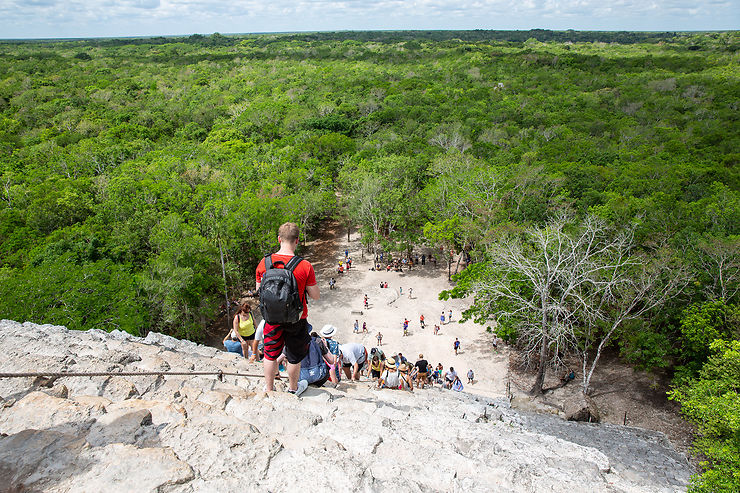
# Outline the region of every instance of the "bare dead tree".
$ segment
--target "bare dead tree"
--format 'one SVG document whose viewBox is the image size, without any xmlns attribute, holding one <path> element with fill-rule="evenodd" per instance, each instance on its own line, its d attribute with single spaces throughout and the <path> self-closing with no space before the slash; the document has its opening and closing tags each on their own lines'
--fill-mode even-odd
<svg viewBox="0 0 740 493">
<path fill-rule="evenodd" d="M 692 278 L 687 269 L 664 254 L 648 257 L 630 255 L 632 241 L 627 242 L 612 252 L 611 266 L 594 269 L 592 276 L 592 281 L 583 285 L 585 291 L 578 293 L 575 298 L 581 309 L 579 316 L 579 354 L 582 366 L 582 390 L 584 394 L 589 392 L 592 377 L 604 350 L 617 330 L 627 321 L 638 319 L 664 305 L 667 301 L 680 293 Z"/>
<path fill-rule="evenodd" d="M 541 393 L 548 366 L 556 364 L 559 358 L 576 344 L 573 329 L 574 309 L 570 306 L 567 292 L 562 289 L 564 284 L 562 279 L 570 277 L 570 283 L 575 285 L 576 281 L 568 272 L 577 263 L 578 247 L 583 240 L 575 241 L 566 231 L 567 220 L 560 218 L 541 228 L 532 228 L 526 231 L 523 238 L 508 239 L 492 244 L 488 250 L 493 267 L 486 277 L 474 286 L 477 300 L 484 303 L 488 312 L 496 319 L 509 321 L 515 325 L 518 331 L 518 341 L 523 348 L 528 363 L 536 361 L 538 373 L 532 389 L 532 393 Z"/>
<path fill-rule="evenodd" d="M 463 153 L 471 147 L 471 143 L 460 133 L 456 131 L 452 132 L 443 132 L 439 133 L 430 139 L 429 143 L 440 147 L 448 151 L 451 149 L 455 149 L 461 153 Z"/>
<path fill-rule="evenodd" d="M 709 236 L 700 241 L 696 251 L 702 270 L 712 277 L 712 284 L 705 287 L 706 294 L 712 299 L 720 299 L 726 302 L 732 300 L 740 291 L 740 237 L 732 236 L 725 238 Z"/>
<path fill-rule="evenodd" d="M 369 176 L 364 179 L 357 182 L 353 188 L 352 193 L 353 199 L 351 203 L 353 211 L 359 221 L 371 226 L 373 233 L 373 255 L 377 254 L 381 232 L 384 222 L 385 215 L 383 211 L 383 207 L 379 199 L 383 190 L 383 186 L 380 180 Z"/>
<path fill-rule="evenodd" d="M 686 271 L 658 259 L 647 259 L 633 255 L 633 235 L 631 229 L 613 234 L 603 222 L 592 216 L 577 224 L 562 216 L 543 227 L 531 228 L 520 238 L 506 239 L 492 244 L 488 251 L 492 266 L 473 287 L 478 305 L 495 319 L 513 324 L 517 329 L 518 341 L 529 363 L 536 363 L 538 371 L 531 393 L 542 393 L 547 367 L 562 365 L 562 357 L 570 353 L 579 354 L 583 364 L 583 391 L 587 392 L 594 371 L 603 351 L 615 332 L 625 321 L 634 319 L 660 306 L 682 289 L 688 282 Z"/>
</svg>

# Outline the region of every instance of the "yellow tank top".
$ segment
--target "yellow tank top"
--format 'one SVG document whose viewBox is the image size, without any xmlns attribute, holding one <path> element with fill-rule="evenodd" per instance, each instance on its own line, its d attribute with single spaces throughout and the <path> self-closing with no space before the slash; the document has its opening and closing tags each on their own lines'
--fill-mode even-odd
<svg viewBox="0 0 740 493">
<path fill-rule="evenodd" d="M 376 364 L 371 364 L 371 369 L 376 371 L 380 371 L 382 369 L 383 365 L 382 361 L 380 361 Z"/>
<path fill-rule="evenodd" d="M 238 332 L 242 337 L 246 337 L 250 336 L 255 333 L 254 321 L 253 317 L 250 312 L 248 321 L 243 320 L 241 315 L 239 315 L 239 327 Z"/>
</svg>

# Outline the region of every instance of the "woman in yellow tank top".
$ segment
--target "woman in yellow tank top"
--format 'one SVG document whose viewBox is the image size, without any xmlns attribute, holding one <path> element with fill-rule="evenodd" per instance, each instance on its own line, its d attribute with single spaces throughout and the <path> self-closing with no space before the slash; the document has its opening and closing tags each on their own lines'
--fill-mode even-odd
<svg viewBox="0 0 740 493">
<path fill-rule="evenodd" d="M 232 334 L 232 338 L 239 340 L 242 346 L 242 350 L 245 357 L 248 355 L 248 346 L 251 347 L 252 355 L 248 358 L 251 363 L 256 360 L 257 356 L 258 342 L 255 338 L 255 322 L 251 312 L 251 308 L 248 303 L 243 303 L 233 319 Z"/>
</svg>

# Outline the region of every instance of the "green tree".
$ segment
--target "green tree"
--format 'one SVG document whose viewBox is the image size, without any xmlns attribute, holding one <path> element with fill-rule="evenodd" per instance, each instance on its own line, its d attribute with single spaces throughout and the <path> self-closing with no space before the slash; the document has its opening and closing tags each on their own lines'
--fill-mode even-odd
<svg viewBox="0 0 740 493">
<path fill-rule="evenodd" d="M 105 259 L 93 262 L 77 263 L 73 253 L 67 253 L 61 256 L 48 259 L 23 270 L 4 269 L 0 275 L 0 313 L 2 317 L 22 321 L 63 325 L 71 329 L 84 330 L 95 328 L 108 331 L 118 329 L 140 336 L 147 326 L 147 316 L 134 278 L 125 267 Z"/>
<path fill-rule="evenodd" d="M 147 295 L 147 302 L 155 328 L 176 336 L 194 340 L 201 340 L 207 320 L 212 317 L 218 302 L 218 293 L 222 292 L 220 263 L 217 248 L 200 235 L 177 214 L 169 214 L 153 229 L 151 238 L 154 254 L 150 259 L 146 268 L 139 276 L 141 284 Z"/>
<path fill-rule="evenodd" d="M 692 304 L 682 312 L 680 323 L 681 337 L 681 358 L 685 366 L 680 369 L 679 376 L 694 376 L 712 352 L 711 347 L 712 343 L 717 340 L 727 341 L 740 338 L 740 305 L 729 305 L 720 300 Z"/>
<path fill-rule="evenodd" d="M 711 355 L 703 366 L 698 377 L 687 382 L 671 391 L 668 397 L 681 403 L 681 412 L 698 427 L 699 437 L 695 442 L 693 448 L 703 459 L 701 463 L 703 470 L 701 474 L 694 477 L 689 490 L 699 492 L 740 491 L 740 340 L 728 341 L 716 340 L 710 344 Z"/>
</svg>

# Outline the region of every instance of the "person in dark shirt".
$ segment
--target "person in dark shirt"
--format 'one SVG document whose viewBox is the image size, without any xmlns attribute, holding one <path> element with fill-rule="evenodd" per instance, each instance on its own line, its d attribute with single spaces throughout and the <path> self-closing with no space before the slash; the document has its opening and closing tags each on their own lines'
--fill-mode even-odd
<svg viewBox="0 0 740 493">
<path fill-rule="evenodd" d="M 418 373 L 416 379 L 417 386 L 423 389 L 427 378 L 428 372 L 428 362 L 424 359 L 423 354 L 419 354 L 419 360 L 415 363 L 415 367 L 418 368 Z"/>
</svg>

